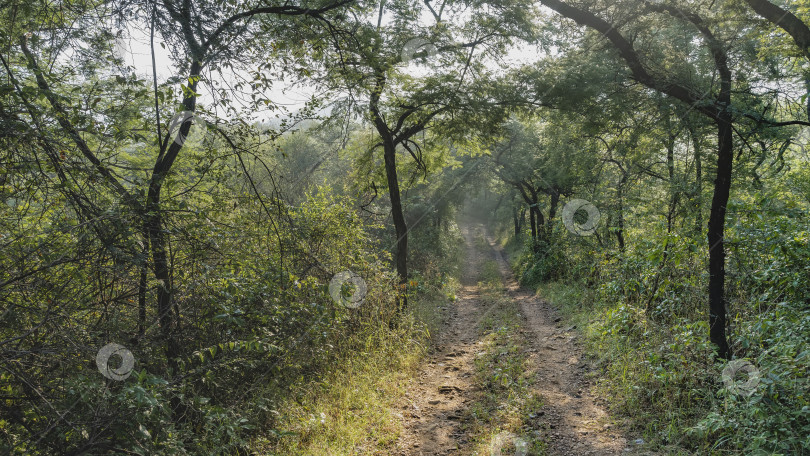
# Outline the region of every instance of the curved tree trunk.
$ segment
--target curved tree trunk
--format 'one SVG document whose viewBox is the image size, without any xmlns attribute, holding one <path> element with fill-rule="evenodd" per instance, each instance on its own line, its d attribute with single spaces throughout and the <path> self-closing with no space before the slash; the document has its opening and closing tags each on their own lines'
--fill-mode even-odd
<svg viewBox="0 0 810 456">
<path fill-rule="evenodd" d="M 391 131 L 379 110 L 379 99 L 386 83 L 386 79 L 383 71 L 378 71 L 376 75 L 376 87 L 370 98 L 369 107 L 375 128 L 380 135 L 383 147 L 385 168 L 391 204 L 392 217 L 395 227 L 396 236 L 395 247 L 395 262 L 400 285 L 403 289 L 401 305 L 399 311 L 407 306 L 407 295 L 404 293 L 408 278 L 407 258 L 408 252 L 408 230 L 402 207 L 396 165 L 396 145 Z"/>
<path fill-rule="evenodd" d="M 182 148 L 183 142 L 169 136 L 173 142 L 165 148 L 165 155 L 162 150 L 156 161 L 149 184 L 147 195 L 145 228 L 148 233 L 153 261 L 152 267 L 155 278 L 160 282 L 157 291 L 158 298 L 157 309 L 161 333 L 164 340 L 167 359 L 170 368 L 176 368 L 176 360 L 180 353 L 175 329 L 177 325 L 176 317 L 173 311 L 173 290 L 171 267 L 167 251 L 168 237 L 161 207 L 161 198 L 162 186 L 172 167 L 174 162 Z M 194 112 L 196 107 L 196 98 L 195 93 L 201 70 L 201 63 L 196 60 L 191 64 L 189 91 L 182 102 L 186 111 Z M 191 128 L 193 118 L 189 116 L 179 128 L 177 135 L 181 137 L 187 137 Z"/>
</svg>

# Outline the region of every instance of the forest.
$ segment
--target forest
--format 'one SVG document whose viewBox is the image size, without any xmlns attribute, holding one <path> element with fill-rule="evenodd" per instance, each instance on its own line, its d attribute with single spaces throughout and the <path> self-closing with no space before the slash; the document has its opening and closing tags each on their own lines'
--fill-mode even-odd
<svg viewBox="0 0 810 456">
<path fill-rule="evenodd" d="M 810 455 L 810 0 L 33 0 L 0 1 L 0 455 L 407 455 Z"/>
</svg>

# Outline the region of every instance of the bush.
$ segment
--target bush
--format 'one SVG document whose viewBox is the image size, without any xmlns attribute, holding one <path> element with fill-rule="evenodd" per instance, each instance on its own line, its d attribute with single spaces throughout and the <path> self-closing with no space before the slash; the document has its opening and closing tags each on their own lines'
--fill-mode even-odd
<svg viewBox="0 0 810 456">
<path fill-rule="evenodd" d="M 535 286 L 546 281 L 558 279 L 563 273 L 566 260 L 563 254 L 563 250 L 556 245 L 545 240 L 532 241 L 530 238 L 525 244 L 522 252 L 517 261 L 517 273 L 520 278 L 520 284 L 528 286 Z"/>
</svg>

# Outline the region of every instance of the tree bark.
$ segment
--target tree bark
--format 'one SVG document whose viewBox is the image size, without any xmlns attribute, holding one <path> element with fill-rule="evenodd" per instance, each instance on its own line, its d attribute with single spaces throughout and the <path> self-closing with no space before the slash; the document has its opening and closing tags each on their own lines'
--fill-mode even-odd
<svg viewBox="0 0 810 456">
<path fill-rule="evenodd" d="M 617 197 L 618 207 L 616 236 L 620 251 L 624 253 L 626 248 L 624 234 L 624 221 L 623 210 L 624 188 L 628 175 L 624 174 L 617 188 Z"/>
<path fill-rule="evenodd" d="M 724 291 L 725 267 L 724 230 L 727 203 L 729 198 L 733 163 L 732 124 L 731 116 L 728 111 L 724 111 L 717 122 L 718 134 L 718 150 L 717 171 L 708 227 L 709 259 L 709 303 L 710 341 L 717 347 L 719 358 L 730 359 L 731 354 L 726 337 L 726 299 Z"/>
<path fill-rule="evenodd" d="M 519 214 L 519 223 L 521 231 L 521 233 L 524 226 L 525 226 L 526 220 L 526 210 L 525 208 L 521 208 Z"/>
<path fill-rule="evenodd" d="M 724 228 L 728 201 L 730 193 L 733 165 L 733 118 L 731 110 L 731 86 L 732 76 L 728 64 L 727 54 L 707 29 L 700 24 L 696 24 L 709 43 L 720 79 L 720 91 L 717 98 L 720 109 L 715 119 L 718 130 L 718 146 L 717 171 L 707 236 L 709 244 L 709 265 L 710 273 L 709 282 L 710 340 L 717 348 L 719 358 L 731 359 L 731 353 L 726 336 L 725 256 Z"/>
<path fill-rule="evenodd" d="M 693 145 L 693 155 L 695 163 L 695 182 L 692 206 L 695 213 L 695 233 L 699 235 L 702 234 L 703 229 L 702 206 L 702 162 L 700 144 L 699 140 L 695 131 L 690 126 L 689 130 Z"/>
<path fill-rule="evenodd" d="M 546 236 L 550 238 L 553 228 L 553 222 L 556 215 L 560 197 L 560 193 L 553 189 L 551 190 L 549 211 L 548 222 L 546 232 Z"/>
<path fill-rule="evenodd" d="M 674 154 L 675 142 L 676 136 L 669 134 L 665 145 L 667 152 L 667 167 L 669 183 L 670 197 L 666 219 L 666 235 L 663 248 L 663 258 L 661 266 L 666 262 L 669 256 L 670 244 L 670 238 L 679 201 L 679 194 L 675 177 L 675 167 Z M 667 120 L 668 132 L 671 128 L 668 113 Z"/>
<path fill-rule="evenodd" d="M 399 276 L 401 284 L 406 284 L 408 275 L 407 258 L 408 230 L 401 204 L 401 200 L 396 165 L 396 151 L 392 141 L 384 140 L 384 157 L 386 174 L 388 182 L 389 194 L 392 210 L 392 217 L 395 227 L 396 237 L 397 235 L 395 259 L 397 272 Z"/>
<path fill-rule="evenodd" d="M 536 203 L 532 208 L 532 212 L 533 212 L 536 219 L 537 227 L 537 238 L 539 238 L 544 230 L 544 226 L 547 224 L 542 213 Z"/>
<path fill-rule="evenodd" d="M 544 230 L 545 221 L 542 213 L 539 208 L 538 190 L 528 183 L 524 183 L 524 184 L 528 191 L 531 199 L 530 208 L 530 217 L 536 221 L 536 230 L 533 236 L 533 244 L 535 251 L 537 247 L 537 241 L 543 236 L 545 229 Z"/>
<path fill-rule="evenodd" d="M 153 261 L 152 267 L 155 278 L 159 281 L 157 296 L 158 300 L 157 308 L 160 327 L 170 368 L 176 368 L 176 360 L 180 353 L 179 346 L 175 333 L 176 321 L 175 315 L 172 311 L 174 290 L 172 281 L 171 266 L 167 252 L 168 237 L 161 207 L 161 198 L 162 186 L 172 167 L 174 162 L 183 146 L 183 141 L 178 141 L 168 136 L 167 141 L 171 139 L 172 143 L 165 148 L 166 152 L 159 154 L 152 173 L 147 194 L 145 227 L 148 233 Z M 183 101 L 184 110 L 194 113 L 196 106 L 196 91 L 201 69 L 201 63 L 197 59 L 191 64 L 188 90 Z M 181 137 L 187 137 L 191 128 L 193 117 L 188 117 L 179 128 L 177 135 Z"/>
<path fill-rule="evenodd" d="M 407 284 L 408 276 L 407 259 L 408 229 L 402 208 L 396 164 L 396 145 L 391 130 L 385 122 L 379 109 L 379 100 L 387 79 L 382 71 L 378 71 L 376 75 L 376 86 L 370 97 L 369 108 L 375 128 L 380 135 L 383 147 L 385 168 L 392 214 L 396 235 L 395 250 L 394 254 L 396 267 L 400 285 L 404 289 Z M 401 308 L 407 307 L 407 296 L 403 292 Z"/>
</svg>

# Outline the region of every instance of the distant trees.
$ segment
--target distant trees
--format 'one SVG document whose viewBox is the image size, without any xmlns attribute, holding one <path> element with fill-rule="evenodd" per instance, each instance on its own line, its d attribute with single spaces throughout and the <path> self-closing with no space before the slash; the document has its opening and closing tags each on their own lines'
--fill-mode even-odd
<svg viewBox="0 0 810 456">
<path fill-rule="evenodd" d="M 537 124 L 523 124 L 515 121 L 508 124 L 505 129 L 505 138 L 494 145 L 492 152 L 492 168 L 495 175 L 520 195 L 529 211 L 529 220 L 532 239 L 536 242 L 540 241 L 548 242 L 561 204 L 561 199 L 573 195 L 576 189 L 581 188 L 592 178 L 591 172 L 597 159 L 595 150 L 587 138 L 577 137 L 576 131 L 567 131 L 554 121 L 549 121 L 547 125 Z M 547 203 L 541 202 L 541 198 L 549 198 Z M 547 211 L 544 217 L 543 208 Z"/>
<path fill-rule="evenodd" d="M 505 106 L 499 106 L 492 96 L 493 87 L 484 62 L 502 52 L 514 37 L 529 38 L 530 12 L 519 2 L 508 4 L 494 4 L 479 2 L 469 5 L 446 1 L 437 11 L 428 3 L 406 2 L 397 4 L 381 3 L 376 15 L 357 18 L 357 22 L 344 25 L 346 29 L 335 34 L 337 45 L 332 51 L 323 53 L 324 76 L 316 78 L 320 85 L 339 97 L 340 115 L 356 114 L 372 126 L 376 135 L 369 152 L 381 150 L 396 239 L 394 244 L 396 269 L 403 287 L 408 281 L 408 226 L 402 196 L 398 154 L 407 153 L 425 179 L 442 161 L 431 158 L 429 154 L 439 154 L 454 140 L 463 141 L 471 136 L 463 128 L 482 125 L 482 116 L 496 124 L 505 116 Z M 417 17 L 429 11 L 433 24 L 423 24 Z M 468 8 L 479 8 L 476 14 L 465 18 Z"/>
</svg>

